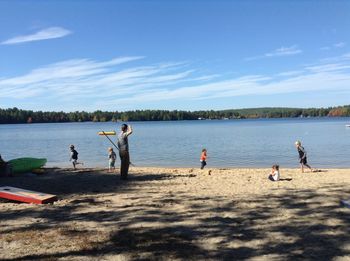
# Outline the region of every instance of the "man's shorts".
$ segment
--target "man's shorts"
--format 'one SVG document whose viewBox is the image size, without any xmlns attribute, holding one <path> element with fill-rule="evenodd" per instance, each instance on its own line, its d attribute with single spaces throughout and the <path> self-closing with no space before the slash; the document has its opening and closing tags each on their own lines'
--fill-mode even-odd
<svg viewBox="0 0 350 261">
<path fill-rule="evenodd" d="M 109 160 L 109 166 L 110 168 L 114 168 L 115 166 L 115 160 Z"/>
</svg>

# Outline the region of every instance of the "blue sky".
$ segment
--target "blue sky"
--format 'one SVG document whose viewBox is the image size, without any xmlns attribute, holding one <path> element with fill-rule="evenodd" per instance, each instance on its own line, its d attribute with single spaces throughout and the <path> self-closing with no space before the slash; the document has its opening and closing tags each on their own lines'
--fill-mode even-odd
<svg viewBox="0 0 350 261">
<path fill-rule="evenodd" d="M 0 1 L 0 108 L 14 107 L 36 110 L 91 111 L 95 110 L 174 109 L 188 110 L 240 108 L 273 106 L 294 107 L 317 107 L 350 104 L 350 1 L 242 1 L 132 1 Z"/>
</svg>

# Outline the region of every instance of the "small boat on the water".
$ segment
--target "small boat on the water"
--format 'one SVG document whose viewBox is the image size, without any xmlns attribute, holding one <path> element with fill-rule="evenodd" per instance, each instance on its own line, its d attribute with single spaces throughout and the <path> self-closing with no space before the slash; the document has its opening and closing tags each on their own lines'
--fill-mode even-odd
<svg viewBox="0 0 350 261">
<path fill-rule="evenodd" d="M 12 173 L 20 173 L 32 171 L 33 169 L 37 169 L 42 167 L 46 164 L 47 160 L 46 158 L 32 158 L 26 157 L 28 158 L 20 158 L 9 160 L 8 164 L 9 163 L 12 169 Z"/>
<path fill-rule="evenodd" d="M 347 124 L 344 126 L 349 127 L 350 127 L 350 124 Z"/>
</svg>

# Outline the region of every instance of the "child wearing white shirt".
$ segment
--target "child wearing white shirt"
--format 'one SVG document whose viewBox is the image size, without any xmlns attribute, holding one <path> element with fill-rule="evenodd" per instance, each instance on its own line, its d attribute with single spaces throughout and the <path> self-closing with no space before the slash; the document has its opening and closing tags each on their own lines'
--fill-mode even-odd
<svg viewBox="0 0 350 261">
<path fill-rule="evenodd" d="M 280 179 L 279 166 L 280 165 L 273 165 L 272 168 L 271 174 L 270 174 L 268 178 L 270 179 L 268 180 L 274 181 L 278 181 Z"/>
</svg>

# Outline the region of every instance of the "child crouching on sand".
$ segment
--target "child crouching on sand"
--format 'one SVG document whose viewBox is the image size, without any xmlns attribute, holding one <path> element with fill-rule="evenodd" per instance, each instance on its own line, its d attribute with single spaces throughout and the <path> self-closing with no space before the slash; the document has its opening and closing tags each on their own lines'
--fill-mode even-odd
<svg viewBox="0 0 350 261">
<path fill-rule="evenodd" d="M 270 179 L 268 180 L 274 181 L 278 181 L 280 179 L 279 166 L 280 165 L 273 165 L 272 168 L 271 174 L 270 174 L 268 178 Z"/>
<path fill-rule="evenodd" d="M 109 171 L 107 172 L 113 172 L 111 171 L 116 169 L 115 168 L 116 154 L 113 149 L 113 148 L 110 147 L 108 150 L 109 154 L 108 152 L 109 164 Z"/>
<path fill-rule="evenodd" d="M 201 165 L 201 169 L 202 169 L 207 165 L 206 161 L 207 157 L 207 150 L 205 149 L 203 149 L 201 155 L 200 159 Z"/>
</svg>

